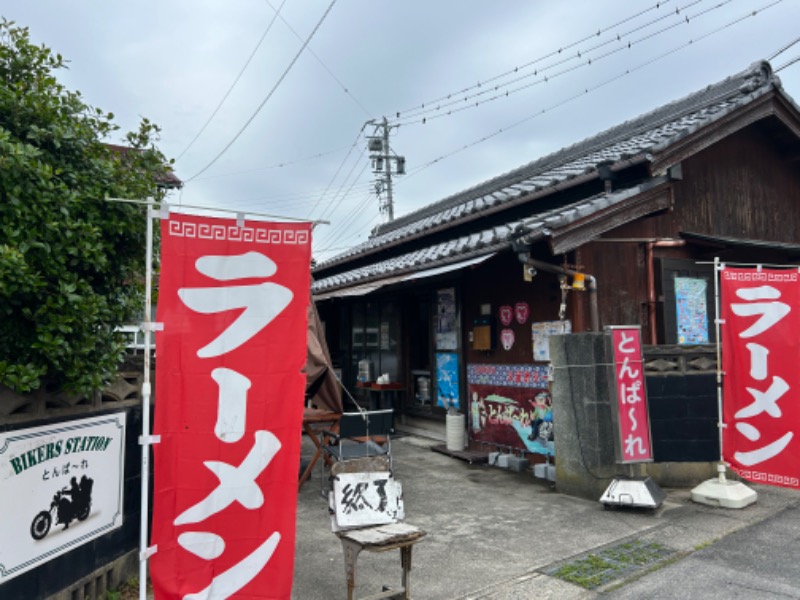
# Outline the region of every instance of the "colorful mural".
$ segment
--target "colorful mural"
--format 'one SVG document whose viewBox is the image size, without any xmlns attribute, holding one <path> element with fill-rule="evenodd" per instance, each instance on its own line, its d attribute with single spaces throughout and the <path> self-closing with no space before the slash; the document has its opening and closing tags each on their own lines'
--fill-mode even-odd
<svg viewBox="0 0 800 600">
<path fill-rule="evenodd" d="M 468 381 L 470 437 L 475 440 L 546 455 L 554 455 L 552 401 L 548 389 L 549 367 L 526 365 L 485 365 L 475 364 L 467 366 Z"/>
</svg>

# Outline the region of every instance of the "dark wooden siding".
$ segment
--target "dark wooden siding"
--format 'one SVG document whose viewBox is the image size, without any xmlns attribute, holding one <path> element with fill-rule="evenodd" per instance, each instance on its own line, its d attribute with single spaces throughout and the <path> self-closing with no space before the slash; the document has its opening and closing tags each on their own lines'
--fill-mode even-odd
<svg viewBox="0 0 800 600">
<path fill-rule="evenodd" d="M 591 243 L 580 249 L 578 255 L 586 270 L 596 276 L 598 283 L 598 302 L 602 326 L 617 324 L 641 324 L 646 342 L 650 343 L 647 332 L 647 276 L 645 239 L 679 239 L 682 231 L 735 238 L 800 243 L 800 169 L 770 136 L 777 133 L 775 122 L 769 121 L 752 125 L 711 146 L 682 163 L 682 179 L 673 182 L 673 209 L 629 223 L 605 234 L 605 238 L 642 240 L 616 243 Z M 688 245 L 681 248 L 654 248 L 654 257 L 710 260 L 719 251 L 712 248 Z M 766 262 L 776 260 L 775 253 L 744 248 L 727 255 L 727 260 Z"/>
</svg>

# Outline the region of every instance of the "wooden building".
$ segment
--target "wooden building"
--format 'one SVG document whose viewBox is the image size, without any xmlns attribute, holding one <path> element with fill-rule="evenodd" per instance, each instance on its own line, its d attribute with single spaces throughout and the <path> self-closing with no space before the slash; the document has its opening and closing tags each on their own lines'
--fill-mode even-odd
<svg viewBox="0 0 800 600">
<path fill-rule="evenodd" d="M 609 325 L 639 325 L 651 351 L 661 347 L 692 348 L 715 343 L 713 257 L 730 262 L 793 264 L 800 259 L 800 112 L 766 62 L 758 62 L 742 72 L 629 121 L 378 227 L 366 242 L 314 268 L 312 292 L 325 325 L 331 356 L 346 388 L 360 401 L 392 402 L 403 420 L 430 419 L 444 432 L 444 415 L 449 406 L 467 416 L 468 439 L 473 447 L 482 443 L 542 454 L 552 453 L 552 420 L 548 390 L 548 334 L 597 330 Z M 387 374 L 390 386 L 368 384 Z"/>
</svg>

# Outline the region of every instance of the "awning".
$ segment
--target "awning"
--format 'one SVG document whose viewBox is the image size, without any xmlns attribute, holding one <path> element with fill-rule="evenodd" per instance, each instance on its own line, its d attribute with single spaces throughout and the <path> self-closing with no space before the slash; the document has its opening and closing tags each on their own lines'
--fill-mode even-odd
<svg viewBox="0 0 800 600">
<path fill-rule="evenodd" d="M 362 296 L 370 293 L 380 288 L 404 280 L 404 276 L 393 277 L 349 287 L 338 288 L 329 292 L 325 292 L 318 294 L 313 294 L 314 301 L 320 301 L 335 297 L 358 296 Z"/>
<path fill-rule="evenodd" d="M 331 291 L 313 295 L 314 301 L 321 301 L 336 297 L 363 296 L 388 285 L 430 277 L 476 265 L 485 261 L 494 256 L 497 252 L 492 252 L 481 256 L 409 274 L 391 277 L 348 287 L 342 287 Z"/>
<path fill-rule="evenodd" d="M 464 268 L 478 264 L 494 256 L 496 253 L 493 252 L 479 257 L 426 270 L 409 275 L 404 278 L 404 280 L 411 280 L 425 278 Z"/>
</svg>

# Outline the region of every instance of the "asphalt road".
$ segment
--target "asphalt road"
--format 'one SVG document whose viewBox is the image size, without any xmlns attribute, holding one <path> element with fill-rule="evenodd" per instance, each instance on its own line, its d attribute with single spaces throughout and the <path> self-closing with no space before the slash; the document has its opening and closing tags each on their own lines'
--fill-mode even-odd
<svg viewBox="0 0 800 600">
<path fill-rule="evenodd" d="M 701 550 L 694 552 L 685 558 L 653 572 L 618 589 L 600 594 L 600 598 L 618 600 L 712 600 L 742 599 L 753 600 L 777 600 L 800 599 L 800 508 L 792 506 L 768 519 L 740 530 Z"/>
</svg>

